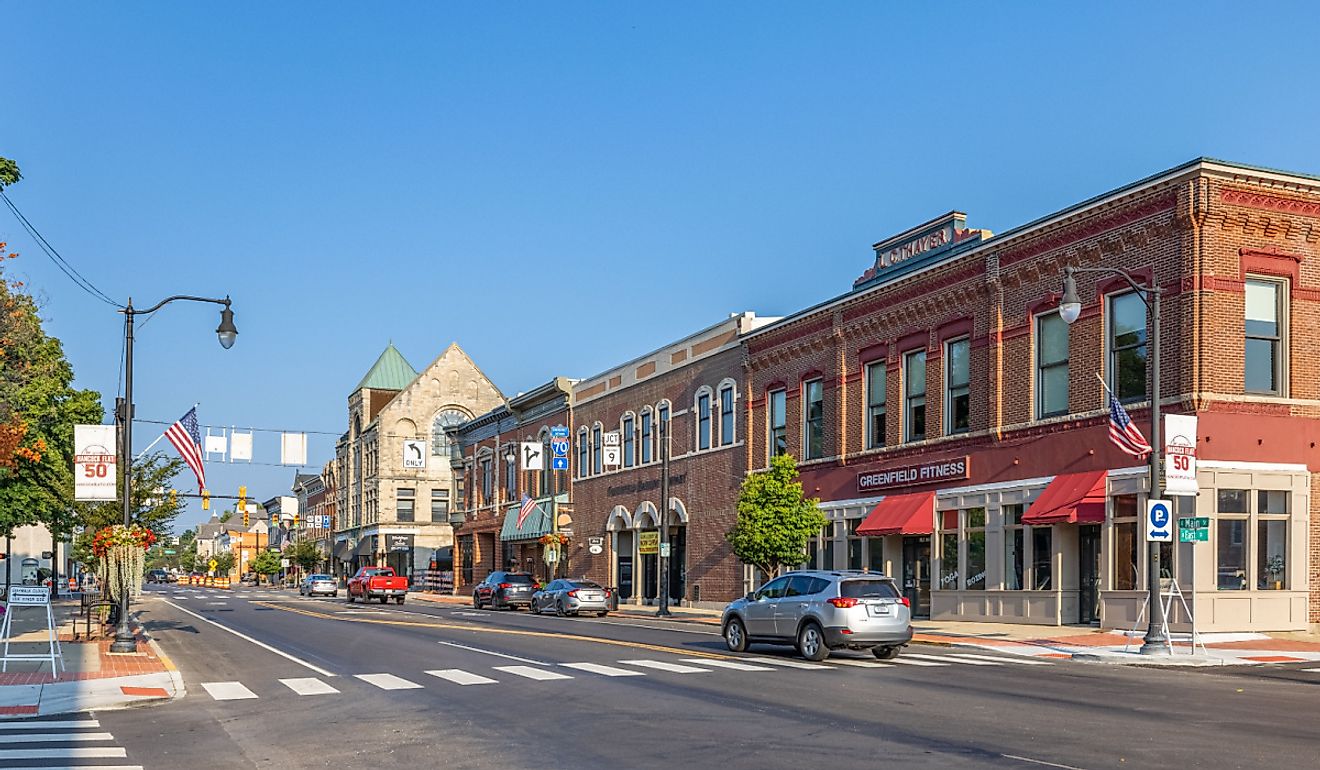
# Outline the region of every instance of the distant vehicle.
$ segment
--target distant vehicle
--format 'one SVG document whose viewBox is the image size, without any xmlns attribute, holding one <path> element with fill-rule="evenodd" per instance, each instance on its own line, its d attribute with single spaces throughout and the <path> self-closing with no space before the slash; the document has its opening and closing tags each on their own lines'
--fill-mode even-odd
<svg viewBox="0 0 1320 770">
<path fill-rule="evenodd" d="M 168 572 L 163 569 L 153 569 L 148 572 L 146 577 L 149 584 L 155 583 L 160 584 L 165 584 L 170 582 Z"/>
<path fill-rule="evenodd" d="M 609 590 L 589 580 L 558 579 L 553 581 L 532 595 L 530 606 L 532 613 L 539 614 L 543 611 L 553 611 L 560 616 L 571 615 L 576 616 L 584 612 L 593 612 L 599 617 L 603 617 L 609 613 Z"/>
<path fill-rule="evenodd" d="M 331 575 L 321 574 L 309 574 L 300 582 L 299 589 L 300 595 L 314 596 L 321 594 L 333 597 L 337 595 L 337 585 Z"/>
<path fill-rule="evenodd" d="M 348 603 L 358 598 L 368 601 L 373 598 L 377 599 L 383 604 L 392 598 L 398 604 L 404 603 L 408 587 L 407 577 L 397 576 L 391 567 L 363 567 L 348 581 L 346 594 Z"/>
<path fill-rule="evenodd" d="M 530 606 L 533 594 L 539 586 L 533 577 L 527 572 L 494 571 L 487 576 L 484 581 L 476 586 L 473 593 L 473 607 L 480 609 L 488 604 L 496 609 Z"/>
<path fill-rule="evenodd" d="M 250 572 L 243 575 L 240 580 L 240 585 L 251 586 L 255 586 L 259 583 L 257 574 Z"/>
<path fill-rule="evenodd" d="M 814 661 L 825 660 L 832 649 L 870 649 L 877 659 L 894 659 L 913 636 L 909 599 L 901 596 L 892 579 L 880 574 L 848 570 L 794 572 L 771 581 L 761 588 L 731 603 L 725 608 L 722 619 L 723 634 L 729 651 L 742 652 L 752 643 L 794 644 L 803 657 Z"/>
</svg>

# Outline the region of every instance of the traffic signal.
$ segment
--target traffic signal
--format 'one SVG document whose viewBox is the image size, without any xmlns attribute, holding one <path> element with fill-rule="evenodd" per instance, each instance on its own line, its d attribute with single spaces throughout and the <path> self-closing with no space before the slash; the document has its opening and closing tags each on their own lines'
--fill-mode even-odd
<svg viewBox="0 0 1320 770">
<path fill-rule="evenodd" d="M 245 529 L 249 527 L 249 516 L 246 504 L 246 486 L 240 486 L 238 494 L 238 507 L 239 511 L 242 515 L 243 526 Z"/>
<path fill-rule="evenodd" d="M 202 492 L 202 510 L 210 510 L 210 499 L 209 490 L 203 489 Z"/>
<path fill-rule="evenodd" d="M 169 489 L 169 502 L 171 507 L 174 508 L 178 506 L 178 493 L 176 489 Z"/>
<path fill-rule="evenodd" d="M 294 529 L 298 528 L 299 524 L 299 517 L 298 513 L 294 513 L 292 521 Z"/>
</svg>

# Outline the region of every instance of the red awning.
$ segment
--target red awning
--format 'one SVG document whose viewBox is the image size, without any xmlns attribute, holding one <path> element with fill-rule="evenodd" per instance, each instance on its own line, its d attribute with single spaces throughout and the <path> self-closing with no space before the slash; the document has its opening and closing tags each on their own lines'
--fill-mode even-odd
<svg viewBox="0 0 1320 770">
<path fill-rule="evenodd" d="M 1084 524 L 1103 523 L 1105 519 L 1105 506 L 1107 470 L 1057 475 L 1031 505 L 1020 521 L 1025 525 L 1044 525 L 1060 523 L 1077 523 Z"/>
<path fill-rule="evenodd" d="M 876 505 L 856 530 L 857 534 L 864 536 L 879 536 L 900 534 L 913 535 L 931 534 L 933 530 L 935 492 L 927 492 L 915 494 L 888 496 Z"/>
</svg>

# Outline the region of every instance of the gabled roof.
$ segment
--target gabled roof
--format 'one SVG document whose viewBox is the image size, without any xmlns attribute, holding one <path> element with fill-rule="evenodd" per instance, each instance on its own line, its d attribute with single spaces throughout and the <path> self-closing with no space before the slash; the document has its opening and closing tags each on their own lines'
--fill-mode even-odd
<svg viewBox="0 0 1320 770">
<path fill-rule="evenodd" d="M 368 372 L 355 388 L 355 392 L 364 388 L 388 390 L 401 390 L 416 378 L 419 374 L 390 342 Z"/>
</svg>

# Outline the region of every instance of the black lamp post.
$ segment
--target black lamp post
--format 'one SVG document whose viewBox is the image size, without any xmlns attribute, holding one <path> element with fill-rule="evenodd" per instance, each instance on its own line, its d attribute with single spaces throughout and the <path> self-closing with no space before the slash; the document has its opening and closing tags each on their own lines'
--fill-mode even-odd
<svg viewBox="0 0 1320 770">
<path fill-rule="evenodd" d="M 660 489 L 661 509 L 659 517 L 659 538 L 657 560 L 658 584 L 658 608 L 655 614 L 658 618 L 672 616 L 669 606 L 669 594 L 670 586 L 669 573 L 671 554 L 671 545 L 669 539 L 669 511 L 670 505 L 669 482 L 669 470 L 670 456 L 668 411 L 665 410 L 665 419 L 660 421 L 659 428 L 661 471 Z"/>
<path fill-rule="evenodd" d="M 131 297 L 123 311 L 125 318 L 124 347 L 125 363 L 124 396 L 117 415 L 122 427 L 123 481 L 123 524 L 131 527 L 133 515 L 132 486 L 133 355 L 134 351 L 134 324 L 136 315 L 148 315 L 175 301 L 192 301 L 218 304 L 223 306 L 220 324 L 216 330 L 218 340 L 223 348 L 228 349 L 234 344 L 238 332 L 235 326 L 229 297 L 216 299 L 184 295 L 177 295 L 165 299 L 150 308 L 140 310 L 133 307 Z M 121 594 L 118 625 L 110 651 L 117 653 L 136 653 L 136 641 L 129 626 L 128 615 L 130 600 L 125 585 Z"/>
<path fill-rule="evenodd" d="M 1059 309 L 1062 320 L 1070 325 L 1078 319 L 1082 305 L 1077 292 L 1074 274 L 1079 273 L 1094 273 L 1116 275 L 1123 278 L 1149 308 L 1151 321 L 1150 357 L 1151 363 L 1151 414 L 1149 472 L 1149 499 L 1160 499 L 1161 408 L 1160 403 L 1160 302 L 1161 290 L 1152 280 L 1144 284 L 1138 282 L 1137 277 L 1122 269 L 1105 267 L 1088 268 L 1065 266 L 1064 283 Z M 1160 542 L 1153 541 L 1148 544 L 1148 625 L 1140 651 L 1143 655 L 1167 651 L 1169 642 L 1164 632 L 1165 619 L 1160 594 Z"/>
</svg>

